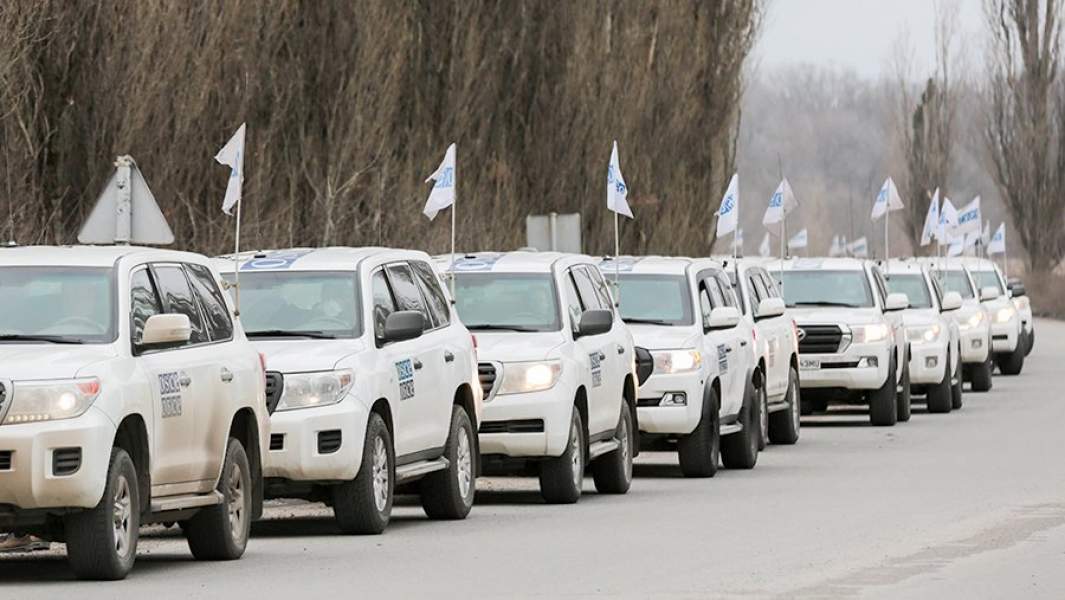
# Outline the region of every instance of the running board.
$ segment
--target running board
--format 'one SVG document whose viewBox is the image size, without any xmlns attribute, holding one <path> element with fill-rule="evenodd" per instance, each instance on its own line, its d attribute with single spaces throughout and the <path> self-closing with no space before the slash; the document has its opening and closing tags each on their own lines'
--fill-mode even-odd
<svg viewBox="0 0 1065 600">
<path fill-rule="evenodd" d="M 222 504 L 224 499 L 223 495 L 219 491 L 215 490 L 208 494 L 195 494 L 175 496 L 153 499 L 151 503 L 151 513 L 158 513 L 195 508 L 199 508 L 218 505 Z"/>
<path fill-rule="evenodd" d="M 742 424 L 738 423 L 726 424 L 728 425 L 722 424 L 719 429 L 721 437 L 723 436 L 741 432 L 743 429 Z"/>
<path fill-rule="evenodd" d="M 405 465 L 396 468 L 396 479 L 397 483 L 403 483 L 437 471 L 447 469 L 450 463 L 446 457 L 441 457 L 435 460 L 418 462 Z"/>
<path fill-rule="evenodd" d="M 612 439 L 603 440 L 590 444 L 588 452 L 589 456 L 589 460 L 593 460 L 605 454 L 615 451 L 621 446 L 617 439 L 611 438 Z"/>
</svg>

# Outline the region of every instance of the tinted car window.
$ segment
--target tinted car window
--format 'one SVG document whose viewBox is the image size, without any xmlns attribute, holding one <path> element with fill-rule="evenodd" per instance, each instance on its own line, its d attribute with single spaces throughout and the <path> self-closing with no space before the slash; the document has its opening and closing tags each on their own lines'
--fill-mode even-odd
<svg viewBox="0 0 1065 600">
<path fill-rule="evenodd" d="M 433 271 L 431 266 L 424 262 L 413 260 L 410 264 L 417 279 L 423 295 L 428 304 L 437 326 L 447 326 L 450 321 L 450 311 L 448 301 L 437 277 Z"/>
<path fill-rule="evenodd" d="M 888 280 L 888 288 L 891 293 L 902 293 L 907 295 L 910 308 L 932 308 L 932 299 L 927 286 L 923 275 L 919 273 L 913 274 L 892 274 Z"/>
<path fill-rule="evenodd" d="M 590 275 L 601 307 L 606 308 L 611 308 L 614 304 L 609 289 L 608 285 L 599 269 L 595 268 L 588 268 L 587 271 Z"/>
<path fill-rule="evenodd" d="M 589 310 L 605 308 L 600 302 L 598 294 L 587 271 L 582 267 L 577 267 L 570 270 L 575 285 L 584 310 Z"/>
<path fill-rule="evenodd" d="M 189 344 L 196 344 L 208 341 L 208 337 L 199 308 L 196 302 L 183 269 L 176 266 L 159 266 L 153 268 L 156 279 L 166 312 L 188 315 L 192 330 Z"/>
<path fill-rule="evenodd" d="M 469 330 L 492 329 L 523 331 L 557 331 L 561 327 L 554 283 L 550 275 L 542 273 L 457 273 L 456 278 L 456 309 L 462 321 Z M 574 321 L 579 320 L 580 310 L 578 305 Z"/>
<path fill-rule="evenodd" d="M 690 292 L 687 278 L 681 275 L 636 274 L 623 274 L 619 281 L 620 313 L 623 320 L 632 323 L 649 323 L 667 325 L 691 325 L 693 320 Z"/>
<path fill-rule="evenodd" d="M 133 344 L 139 344 L 143 337 L 144 326 L 148 318 L 162 312 L 157 294 L 147 269 L 140 269 L 132 274 L 130 279 L 131 307 L 131 340 Z"/>
<path fill-rule="evenodd" d="M 194 292 L 197 296 L 206 318 L 207 328 L 212 340 L 225 340 L 232 337 L 233 327 L 229 313 L 217 284 L 209 269 L 201 265 L 195 264 L 186 264 Z"/>
<path fill-rule="evenodd" d="M 383 337 L 385 323 L 389 315 L 397 310 L 387 279 L 383 270 L 374 273 L 372 277 L 373 315 L 375 336 L 379 338 Z"/>
<path fill-rule="evenodd" d="M 863 270 L 797 270 L 783 271 L 783 292 L 788 307 L 803 306 L 825 306 L 874 307 L 873 293 L 868 278 Z"/>
<path fill-rule="evenodd" d="M 416 311 L 422 313 L 426 327 L 430 327 L 433 322 L 417 285 L 410 267 L 405 264 L 386 266 L 398 310 L 406 311 Z"/>
</svg>

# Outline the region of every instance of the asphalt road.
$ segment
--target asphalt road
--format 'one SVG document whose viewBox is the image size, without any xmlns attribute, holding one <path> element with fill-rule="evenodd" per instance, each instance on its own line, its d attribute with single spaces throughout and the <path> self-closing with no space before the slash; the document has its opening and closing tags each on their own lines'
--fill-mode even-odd
<svg viewBox="0 0 1065 600">
<path fill-rule="evenodd" d="M 1062 393 L 1065 323 L 1039 321 L 1037 346 L 1020 377 L 996 377 L 990 394 L 967 393 L 962 411 L 932 416 L 918 406 L 911 422 L 891 428 L 871 428 L 863 410 L 804 419 L 800 442 L 794 447 L 769 447 L 753 471 L 722 471 L 712 480 L 682 479 L 671 454 L 647 453 L 639 457 L 633 489 L 627 496 L 597 496 L 589 478 L 582 501 L 576 506 L 545 506 L 539 501 L 535 480 L 494 478 L 480 481 L 477 506 L 465 522 L 431 522 L 411 503 L 399 507 L 391 529 L 379 537 L 338 536 L 328 513 L 311 505 L 273 506 L 255 531 L 246 556 L 236 563 L 196 563 L 173 531 L 147 530 L 135 570 L 126 582 L 85 583 L 72 580 L 58 544 L 53 551 L 0 557 L 0 598 L 323 598 L 327 597 L 440 598 L 586 597 L 675 598 L 741 597 L 758 598 L 1065 598 L 1065 468 L 1065 404 Z"/>
</svg>

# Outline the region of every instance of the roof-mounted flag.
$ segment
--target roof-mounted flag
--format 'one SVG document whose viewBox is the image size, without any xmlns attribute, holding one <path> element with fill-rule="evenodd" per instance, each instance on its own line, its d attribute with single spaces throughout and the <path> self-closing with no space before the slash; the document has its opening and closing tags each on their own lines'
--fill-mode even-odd
<svg viewBox="0 0 1065 600">
<path fill-rule="evenodd" d="M 738 213 L 739 189 L 738 172 L 731 177 L 726 191 L 722 199 L 718 213 L 717 227 L 716 232 L 718 237 L 731 233 L 736 231 L 738 226 Z"/>
<path fill-rule="evenodd" d="M 627 187 L 621 172 L 618 151 L 618 145 L 615 139 L 608 165 L 607 178 L 607 206 L 609 210 L 627 217 L 634 218 L 627 201 Z"/>
<path fill-rule="evenodd" d="M 432 221 L 440 211 L 453 205 L 456 197 L 456 144 L 452 143 L 447 149 L 443 160 L 435 172 L 424 181 L 435 181 L 434 185 L 422 212 Z"/>
<path fill-rule="evenodd" d="M 245 152 L 245 143 L 246 123 L 242 124 L 231 138 L 219 151 L 214 158 L 219 163 L 230 167 L 231 171 L 222 207 L 223 212 L 228 215 L 232 215 L 232 210 L 240 201 L 242 197 L 242 184 L 244 177 L 243 165 Z"/>
<path fill-rule="evenodd" d="M 897 210 L 904 207 L 894 182 L 891 177 L 888 177 L 879 191 L 871 213 L 871 219 L 876 220 L 891 211 Z"/>
<path fill-rule="evenodd" d="M 920 246 L 928 246 L 936 235 L 938 230 L 939 214 L 939 188 L 937 187 L 932 196 L 923 226 L 920 242 Z"/>
</svg>

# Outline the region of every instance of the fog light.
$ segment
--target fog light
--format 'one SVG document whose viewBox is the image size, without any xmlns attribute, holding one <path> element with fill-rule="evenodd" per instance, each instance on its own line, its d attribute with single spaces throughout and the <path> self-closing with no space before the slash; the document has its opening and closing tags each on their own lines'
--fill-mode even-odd
<svg viewBox="0 0 1065 600">
<path fill-rule="evenodd" d="M 931 369 L 936 367 L 938 363 L 937 357 L 932 356 L 930 357 L 926 357 L 925 363 L 927 369 Z"/>
<path fill-rule="evenodd" d="M 687 404 L 686 393 L 665 393 L 663 396 L 659 406 L 665 407 L 668 406 L 686 406 Z"/>
<path fill-rule="evenodd" d="M 975 349 L 979 349 L 982 348 L 982 339 L 974 339 L 972 340 L 971 341 L 971 348 Z"/>
<path fill-rule="evenodd" d="M 878 367 L 878 358 L 875 356 L 866 356 L 861 358 L 858 362 L 857 366 L 860 368 L 874 368 Z"/>
</svg>

